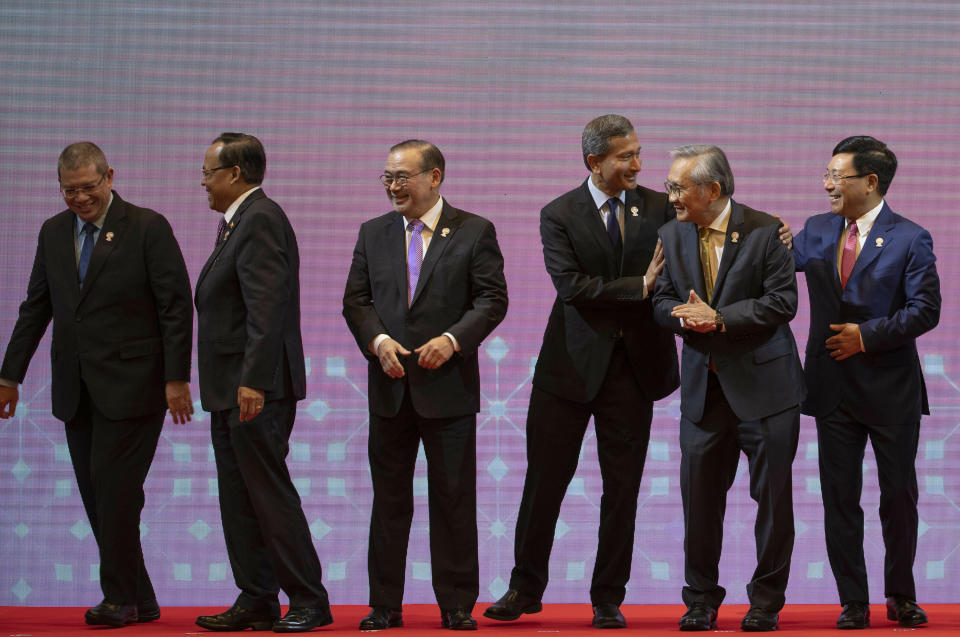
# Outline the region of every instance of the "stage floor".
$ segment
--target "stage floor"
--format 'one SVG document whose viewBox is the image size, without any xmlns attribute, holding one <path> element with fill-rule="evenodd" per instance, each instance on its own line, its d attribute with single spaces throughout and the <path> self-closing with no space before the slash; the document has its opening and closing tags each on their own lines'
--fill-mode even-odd
<svg viewBox="0 0 960 637">
<path fill-rule="evenodd" d="M 123 635 L 149 635 L 153 637 L 214 634 L 199 628 L 193 622 L 198 615 L 219 612 L 222 608 L 196 607 L 163 607 L 161 620 L 147 624 L 139 624 L 120 629 L 89 627 L 83 623 L 84 608 L 48 607 L 0 607 L 0 637 L 25 637 L 39 635 L 73 636 L 106 630 L 120 630 Z M 597 631 L 590 626 L 591 610 L 587 604 L 546 604 L 542 613 L 526 616 L 514 622 L 496 622 L 482 617 L 482 611 L 488 604 L 478 604 L 473 616 L 479 620 L 479 630 L 502 637 L 514 637 L 561 633 L 564 637 L 597 636 Z M 886 619 L 884 605 L 875 604 L 871 607 L 872 613 L 870 634 L 920 631 L 924 637 L 956 637 L 960 632 L 960 604 L 923 605 L 930 618 L 928 626 L 915 629 L 903 629 Z M 798 637 L 827 631 L 836 632 L 835 621 L 840 611 L 839 605 L 788 605 L 781 613 L 780 629 Z M 626 605 L 621 608 L 629 624 L 625 632 L 641 632 L 645 635 L 678 634 L 677 621 L 684 609 L 679 605 Z M 440 634 L 439 612 L 435 606 L 423 604 L 404 606 L 404 628 L 389 629 L 400 637 L 415 637 Z M 369 609 L 365 606 L 333 606 L 335 623 L 313 632 L 358 634 L 357 625 Z M 721 607 L 717 632 L 738 632 L 740 620 L 748 608 L 742 604 Z"/>
</svg>

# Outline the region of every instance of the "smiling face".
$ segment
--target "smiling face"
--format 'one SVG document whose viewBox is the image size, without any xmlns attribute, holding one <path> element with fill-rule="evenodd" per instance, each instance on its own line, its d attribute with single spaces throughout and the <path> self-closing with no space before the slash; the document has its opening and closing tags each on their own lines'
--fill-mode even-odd
<svg viewBox="0 0 960 637">
<path fill-rule="evenodd" d="M 877 177 L 873 174 L 858 176 L 853 164 L 853 153 L 841 153 L 832 157 L 827 167 L 824 188 L 828 195 L 832 212 L 851 220 L 855 220 L 877 205 L 882 198 L 877 191 Z"/>
<path fill-rule="evenodd" d="M 670 202 L 674 205 L 678 221 L 695 223 L 701 226 L 706 226 L 713 222 L 719 212 L 714 210 L 714 204 L 721 196 L 719 183 L 715 182 L 698 185 L 691 178 L 691 173 L 697 167 L 698 157 L 682 157 L 676 159 L 672 164 L 668 174 L 668 183 L 671 187 L 669 197 Z"/>
<path fill-rule="evenodd" d="M 612 197 L 618 196 L 621 191 L 635 189 L 637 185 L 637 176 L 641 169 L 640 146 L 636 132 L 632 131 L 628 136 L 610 138 L 610 149 L 604 156 L 588 155 L 587 160 L 591 168 L 593 183 L 606 194 Z"/>
<path fill-rule="evenodd" d="M 392 151 L 388 156 L 383 173 L 394 178 L 390 185 L 385 186 L 386 193 L 395 210 L 408 219 L 419 219 L 436 204 L 439 197 L 440 173 L 439 167 L 424 172 L 421 151 L 413 146 Z M 405 186 L 400 186 L 395 180 L 401 177 L 406 177 Z"/>
<path fill-rule="evenodd" d="M 105 212 L 109 203 L 111 194 L 113 171 L 111 167 L 103 174 L 99 173 L 95 165 L 91 163 L 86 166 L 76 170 L 60 169 L 60 185 L 66 205 L 84 222 L 91 222 L 100 218 Z"/>
</svg>

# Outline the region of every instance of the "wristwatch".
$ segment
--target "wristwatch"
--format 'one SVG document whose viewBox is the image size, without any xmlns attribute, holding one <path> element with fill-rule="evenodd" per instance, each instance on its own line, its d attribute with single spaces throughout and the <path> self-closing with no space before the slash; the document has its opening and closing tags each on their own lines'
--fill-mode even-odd
<svg viewBox="0 0 960 637">
<path fill-rule="evenodd" d="M 719 311 L 715 311 L 715 321 L 716 331 L 720 332 L 723 331 L 724 325 L 724 319 L 722 315 Z"/>
</svg>

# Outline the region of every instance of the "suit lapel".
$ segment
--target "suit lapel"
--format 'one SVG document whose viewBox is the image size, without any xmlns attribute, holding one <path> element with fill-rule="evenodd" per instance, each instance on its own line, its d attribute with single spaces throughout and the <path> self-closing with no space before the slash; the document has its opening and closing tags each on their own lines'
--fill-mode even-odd
<svg viewBox="0 0 960 637">
<path fill-rule="evenodd" d="M 460 223 L 460 216 L 457 210 L 444 201 L 443 207 L 434 230 L 429 246 L 424 256 L 417 287 L 411 301 L 411 306 L 416 302 L 430 277 L 437 263 L 452 240 Z"/>
<path fill-rule="evenodd" d="M 642 198 L 638 196 L 636 190 L 627 190 L 624 214 L 624 228 L 623 257 L 621 267 L 621 271 L 623 271 L 623 265 L 627 260 L 628 246 L 636 251 L 640 243 L 640 233 L 645 212 Z"/>
<path fill-rule="evenodd" d="M 845 225 L 844 218 L 836 214 L 831 220 L 828 226 L 828 231 L 827 235 L 822 237 L 823 243 L 826 249 L 825 257 L 830 266 L 834 284 L 834 288 L 839 295 L 842 291 L 837 260 L 837 253 L 839 244 Z"/>
<path fill-rule="evenodd" d="M 385 227 L 382 243 L 384 249 L 387 253 L 391 267 L 394 272 L 399 295 L 404 300 L 408 299 L 408 281 L 407 277 L 408 271 L 406 263 L 406 220 L 400 213 L 394 212 Z"/>
<path fill-rule="evenodd" d="M 587 228 L 588 232 L 599 245 L 606 255 L 609 264 L 617 274 L 620 270 L 620 265 L 616 261 L 615 254 L 601 217 L 586 182 L 585 181 L 580 190 L 580 195 L 577 201 L 577 214 L 581 223 Z"/>
<path fill-rule="evenodd" d="M 884 203 L 883 207 L 877 217 L 871 229 L 857 258 L 849 279 L 847 285 L 849 289 L 853 281 L 878 258 L 883 249 L 893 240 L 893 234 L 894 226 L 892 213 L 888 206 Z"/>
<path fill-rule="evenodd" d="M 112 252 L 115 246 L 125 239 L 125 232 L 128 223 L 125 202 L 114 192 L 114 200 L 107 213 L 103 226 L 100 231 L 98 239 L 94 246 L 86 276 L 80 291 L 81 302 L 91 288 Z"/>
<path fill-rule="evenodd" d="M 66 287 L 75 297 L 79 298 L 78 272 L 76 247 L 77 219 L 76 214 L 68 210 L 63 216 L 63 223 L 58 223 L 54 230 L 54 244 L 56 248 L 53 262 L 61 278 L 72 283 Z"/>
<path fill-rule="evenodd" d="M 707 295 L 699 253 L 699 244 L 698 227 L 695 223 L 677 222 L 677 230 L 680 243 L 680 257 L 686 271 L 691 273 L 693 288 L 699 297 L 706 302 Z M 681 291 L 686 295 L 688 290 Z"/>
<path fill-rule="evenodd" d="M 740 248 L 740 239 L 745 235 L 743 207 L 731 199 L 731 211 L 727 226 L 723 252 L 719 267 L 712 298 L 717 299 L 721 292 L 723 283 L 727 274 L 736 258 Z"/>
<path fill-rule="evenodd" d="M 211 254 L 205 263 L 198 277 L 195 288 L 195 300 L 202 281 L 229 241 L 235 234 L 240 224 L 243 212 L 247 210 L 252 203 L 266 196 L 261 188 L 248 196 L 238 208 L 232 217 L 224 235 L 224 239 L 216 244 Z"/>
</svg>

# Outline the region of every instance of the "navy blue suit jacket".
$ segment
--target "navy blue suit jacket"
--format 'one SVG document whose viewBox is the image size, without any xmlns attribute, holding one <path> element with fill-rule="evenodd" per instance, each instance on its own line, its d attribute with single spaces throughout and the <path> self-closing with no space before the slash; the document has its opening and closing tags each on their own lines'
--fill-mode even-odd
<svg viewBox="0 0 960 637">
<path fill-rule="evenodd" d="M 802 406 L 805 415 L 823 416 L 835 409 L 842 399 L 859 421 L 876 424 L 917 422 L 922 414 L 929 413 L 926 391 L 915 342 L 916 337 L 932 329 L 939 321 L 941 299 L 931 235 L 922 227 L 895 213 L 884 204 L 864 244 L 845 289 L 841 289 L 837 264 L 837 248 L 844 226 L 844 218 L 831 213 L 812 216 L 794 239 L 794 256 L 797 270 L 805 273 L 810 300 L 811 315 L 804 370 L 810 393 Z M 839 362 L 831 358 L 825 344 L 826 339 L 835 334 L 828 324 L 859 323 L 865 351 Z"/>
<path fill-rule="evenodd" d="M 726 331 L 701 334 L 682 327 L 679 320 L 670 315 L 674 307 L 687 301 L 692 288 L 701 299 L 707 299 L 700 259 L 697 227 L 695 223 L 671 221 L 660 229 L 666 264 L 656 283 L 654 305 L 657 322 L 683 337 L 681 369 L 681 412 L 690 422 L 699 423 L 703 417 L 709 362 L 712 357 L 723 393 L 735 415 L 743 421 L 759 420 L 799 404 L 805 393 L 800 362 L 794 338 L 788 324 L 797 311 L 798 295 L 792 256 L 779 239 L 780 220 L 732 201 L 724 248 L 711 303 L 725 318 Z"/>
</svg>

